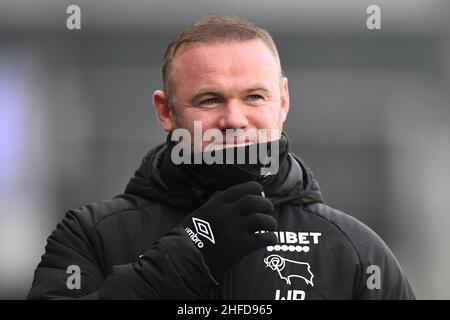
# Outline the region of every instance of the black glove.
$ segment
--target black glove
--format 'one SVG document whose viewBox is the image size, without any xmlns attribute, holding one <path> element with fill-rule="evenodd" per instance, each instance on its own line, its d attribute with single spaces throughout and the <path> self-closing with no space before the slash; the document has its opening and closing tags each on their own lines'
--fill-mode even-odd
<svg viewBox="0 0 450 320">
<path fill-rule="evenodd" d="M 207 202 L 184 219 L 182 223 L 188 235 L 202 253 L 205 261 L 214 277 L 218 279 L 242 258 L 247 254 L 257 249 L 279 243 L 274 232 L 254 233 L 258 231 L 276 231 L 277 223 L 274 217 L 269 214 L 273 211 L 273 206 L 270 200 L 260 195 L 263 189 L 259 183 L 252 181 L 230 187 L 222 192 L 215 192 Z"/>
</svg>

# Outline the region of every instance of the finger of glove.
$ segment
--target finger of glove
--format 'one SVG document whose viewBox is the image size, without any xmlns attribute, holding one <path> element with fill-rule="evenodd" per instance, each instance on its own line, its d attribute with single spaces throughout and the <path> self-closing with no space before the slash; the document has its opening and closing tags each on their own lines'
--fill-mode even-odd
<svg viewBox="0 0 450 320">
<path fill-rule="evenodd" d="M 265 233 L 250 233 L 248 236 L 249 252 L 265 247 L 269 246 L 273 246 L 277 244 L 278 244 L 278 239 L 274 232 L 267 232 Z"/>
<path fill-rule="evenodd" d="M 255 181 L 251 181 L 244 183 L 236 185 L 235 185 L 229 188 L 222 192 L 221 196 L 220 196 L 222 200 L 229 202 L 233 202 L 247 195 L 260 195 L 263 190 L 263 189 L 262 185 Z"/>
<path fill-rule="evenodd" d="M 232 209 L 236 214 L 246 216 L 255 213 L 262 213 L 267 214 L 273 212 L 274 208 L 272 203 L 270 199 L 257 195 L 247 195 L 238 200 L 232 205 Z"/>
<path fill-rule="evenodd" d="M 259 213 L 255 213 L 243 218 L 242 224 L 242 230 L 248 232 L 253 233 L 257 231 L 277 231 L 277 223 L 276 219 L 272 216 L 267 214 Z"/>
</svg>

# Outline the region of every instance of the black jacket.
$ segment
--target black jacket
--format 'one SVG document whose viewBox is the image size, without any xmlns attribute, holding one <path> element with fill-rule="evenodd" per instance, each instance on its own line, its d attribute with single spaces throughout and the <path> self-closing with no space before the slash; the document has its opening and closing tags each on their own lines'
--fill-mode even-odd
<svg viewBox="0 0 450 320">
<path fill-rule="evenodd" d="M 278 233 L 279 245 L 260 249 L 246 256 L 221 279 L 214 279 L 203 259 L 202 255 L 179 224 L 185 216 L 206 201 L 204 194 L 199 190 L 190 189 L 175 191 L 167 187 L 162 178 L 160 169 L 162 157 L 168 146 L 163 144 L 150 151 L 144 159 L 141 166 L 129 183 L 124 194 L 119 195 L 110 200 L 97 202 L 69 212 L 48 239 L 44 254 L 34 274 L 34 279 L 28 299 L 69 298 L 119 299 L 123 298 L 148 299 L 336 299 L 414 299 L 414 294 L 399 264 L 385 243 L 369 228 L 351 216 L 329 207 L 323 203 L 319 187 L 310 170 L 296 156 L 289 154 L 290 168 L 286 177 L 277 190 L 270 195 L 275 208 L 273 214 L 278 222 Z M 72 274 L 68 267 L 72 265 L 78 266 L 81 273 L 80 288 L 69 289 L 67 283 Z"/>
</svg>

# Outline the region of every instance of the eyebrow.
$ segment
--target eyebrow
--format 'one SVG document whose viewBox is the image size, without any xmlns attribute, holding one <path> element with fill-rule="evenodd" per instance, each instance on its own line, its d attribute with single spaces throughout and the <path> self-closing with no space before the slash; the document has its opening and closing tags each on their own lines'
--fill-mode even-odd
<svg viewBox="0 0 450 320">
<path fill-rule="evenodd" d="M 213 89 L 203 89 L 196 93 L 190 100 L 191 103 L 194 103 L 202 97 L 205 96 L 209 95 L 214 96 L 222 96 L 219 92 Z"/>
<path fill-rule="evenodd" d="M 267 94 L 269 94 L 269 90 L 264 86 L 260 85 L 262 86 L 256 86 L 245 90 L 246 93 L 257 91 L 262 91 L 266 93 Z"/>
<path fill-rule="evenodd" d="M 223 97 L 223 94 L 222 94 L 218 91 L 212 88 L 206 88 L 197 92 L 190 100 L 191 103 L 193 103 L 200 99 L 201 97 L 209 95 Z M 243 90 L 244 93 L 248 93 L 257 91 L 261 91 L 268 95 L 270 94 L 268 89 L 265 86 L 261 85 L 257 85 L 250 88 Z"/>
</svg>

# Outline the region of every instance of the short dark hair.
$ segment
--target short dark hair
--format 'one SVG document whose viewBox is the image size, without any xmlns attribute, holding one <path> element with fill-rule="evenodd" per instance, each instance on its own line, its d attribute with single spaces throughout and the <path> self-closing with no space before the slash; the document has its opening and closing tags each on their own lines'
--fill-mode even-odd
<svg viewBox="0 0 450 320">
<path fill-rule="evenodd" d="M 268 32 L 245 20 L 239 18 L 228 16 L 219 16 L 214 15 L 210 16 L 206 16 L 190 26 L 182 30 L 169 44 L 164 54 L 162 70 L 163 88 L 169 105 L 171 105 L 173 90 L 170 77 L 171 68 L 171 64 L 176 55 L 177 51 L 182 47 L 197 43 L 215 43 L 227 41 L 245 41 L 257 39 L 261 39 L 271 51 L 279 66 L 280 70 L 280 80 L 282 76 L 281 65 L 277 49 L 274 41 Z"/>
</svg>

